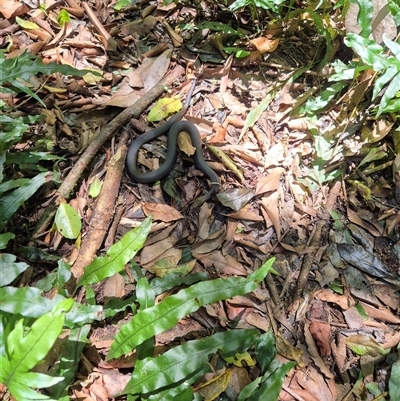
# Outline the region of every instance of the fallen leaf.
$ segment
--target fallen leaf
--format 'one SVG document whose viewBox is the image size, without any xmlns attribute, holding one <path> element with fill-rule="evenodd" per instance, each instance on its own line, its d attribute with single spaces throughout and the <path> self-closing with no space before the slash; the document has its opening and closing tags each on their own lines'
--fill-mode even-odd
<svg viewBox="0 0 400 401">
<path fill-rule="evenodd" d="M 174 208 L 170 206 L 165 204 L 153 203 L 147 203 L 142 206 L 142 209 L 146 216 L 153 216 L 153 219 L 165 222 L 169 222 L 178 220 L 184 218 L 184 216 Z"/>
</svg>

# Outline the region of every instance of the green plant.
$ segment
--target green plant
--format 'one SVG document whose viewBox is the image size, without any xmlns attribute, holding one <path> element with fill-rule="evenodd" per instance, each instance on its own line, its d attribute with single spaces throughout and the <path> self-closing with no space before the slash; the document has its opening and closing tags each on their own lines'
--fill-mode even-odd
<svg viewBox="0 0 400 401">
<path fill-rule="evenodd" d="M 73 299 L 67 299 L 56 305 L 52 311 L 45 314 L 33 322 L 30 327 L 24 327 L 24 320 L 11 315 L 1 317 L 0 325 L 1 325 L 0 331 L 2 348 L 0 350 L 0 382 L 6 385 L 8 389 L 17 400 L 28 400 L 49 399 L 49 397 L 39 394 L 31 388 L 45 388 L 53 386 L 62 381 L 64 377 L 54 377 L 31 371 L 31 369 L 38 365 L 51 349 L 61 332 L 64 324 L 66 312 L 71 309 L 73 303 Z"/>
<path fill-rule="evenodd" d="M 36 392 L 32 388 L 48 388 L 48 393 L 57 397 L 66 396 L 66 390 L 75 373 L 79 361 L 76 357 L 82 349 L 89 331 L 89 327 L 85 330 L 82 325 L 99 318 L 101 307 L 95 306 L 86 307 L 58 294 L 51 300 L 42 296 L 42 291 L 37 288 L 16 288 L 11 286 L 21 273 L 29 268 L 28 263 L 17 261 L 17 256 L 1 252 L 0 260 L 0 382 L 4 383 L 17 400 L 44 399 L 50 398 Z M 59 160 L 60 158 L 34 147 L 28 150 L 13 152 L 14 146 L 19 143 L 31 126 L 40 120 L 42 116 L 15 116 L 12 109 L 1 100 L 0 108 L 0 250 L 6 249 L 10 241 L 15 238 L 15 234 L 5 230 L 9 221 L 20 207 L 52 176 L 39 162 Z M 29 87 L 29 79 L 38 73 L 47 74 L 59 73 L 81 76 L 88 72 L 52 63 L 46 65 L 38 58 L 28 53 L 23 54 L 16 58 L 5 58 L 4 52 L 0 52 L 0 92 L 13 94 L 23 92 L 34 98 L 42 104 L 41 99 Z M 44 359 L 64 328 L 69 327 L 71 331 L 60 362 L 50 376 L 30 371 Z M 59 265 L 60 274 L 56 275 L 55 284 L 62 294 L 64 285 L 70 276 L 69 266 L 60 260 Z M 37 257 L 45 257 L 49 260 L 54 258 L 34 250 L 24 250 Z"/>
<path fill-rule="evenodd" d="M 266 10 L 270 10 L 276 13 L 280 13 L 282 6 L 287 2 L 284 0 L 237 0 L 228 7 L 232 11 L 236 11 L 240 9 L 245 7 L 249 7 L 252 13 L 256 13 L 256 9 L 258 8 Z"/>
</svg>

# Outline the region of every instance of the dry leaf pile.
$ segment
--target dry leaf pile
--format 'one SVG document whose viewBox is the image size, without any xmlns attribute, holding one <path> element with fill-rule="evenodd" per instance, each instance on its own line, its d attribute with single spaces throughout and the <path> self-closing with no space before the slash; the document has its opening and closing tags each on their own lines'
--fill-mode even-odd
<svg viewBox="0 0 400 401">
<path fill-rule="evenodd" d="M 84 220 L 82 245 L 75 244 L 40 226 L 36 233 L 36 243 L 48 246 L 74 264 L 72 272 L 78 280 L 86 266 L 102 248 L 106 248 L 147 216 L 154 216 L 153 231 L 135 262 L 149 274 L 160 278 L 172 273 L 184 276 L 197 272 L 206 272 L 210 278 L 248 275 L 274 254 L 278 276 L 268 276 L 266 285 L 249 295 L 206 307 L 180 322 L 178 326 L 155 339 L 160 350 L 172 342 L 219 328 L 255 327 L 263 331 L 273 328 L 280 357 L 298 363 L 285 380 L 280 400 L 331 401 L 361 397 L 364 387 L 355 385 L 361 371 L 365 382 L 373 382 L 384 390 L 388 370 L 387 353 L 399 343 L 399 311 L 400 229 L 399 184 L 391 169 L 400 141 L 389 116 L 377 121 L 361 120 L 353 114 L 370 86 L 371 75 L 366 74 L 335 104 L 331 104 L 316 122 L 300 114 L 300 107 L 324 86 L 329 72 L 316 68 L 326 49 L 316 47 L 315 32 L 305 18 L 293 17 L 287 27 L 270 27 L 246 42 L 251 53 L 244 59 L 235 59 L 223 51 L 229 37 L 194 29 L 194 18 L 199 17 L 195 6 L 152 4 L 145 8 L 138 4 L 116 13 L 110 4 L 99 2 L 46 2 L 46 10 L 25 2 L 3 0 L 0 9 L 1 47 L 8 47 L 8 58 L 29 50 L 43 59 L 101 72 L 101 77 L 89 73 L 82 78 L 37 77 L 28 84 L 45 102 L 47 110 L 28 98 L 5 98 L 23 113 L 44 113 L 46 118 L 23 146 L 39 139 L 47 142 L 68 158 L 58 166 L 65 180 L 59 190 L 48 185 L 38 198 L 40 215 L 49 204 L 66 197 Z M 172 100 L 183 99 L 194 74 L 199 80 L 187 118 L 198 126 L 204 141 L 207 160 L 221 178 L 221 190 L 216 198 L 195 211 L 190 204 L 208 188 L 206 180 L 190 161 L 190 144 L 182 138 L 181 157 L 171 177 L 152 186 L 131 183 L 123 169 L 129 137 L 149 128 L 143 113 L 162 94 L 164 81 L 168 84 Z M 128 379 L 121 368 L 133 367 L 135 356 L 110 364 L 103 361 L 103 351 L 109 347 L 116 330 L 112 324 L 93 329 L 91 346 L 85 351 L 81 382 L 74 387 L 74 396 L 103 400 L 121 391 Z M 124 298 L 134 290 L 134 280 L 129 284 L 118 274 L 94 290 L 99 303 L 114 298 Z M 239 366 L 220 382 L 214 379 L 211 394 L 233 385 L 240 389 L 257 376 L 256 368 Z M 142 151 L 138 163 L 155 169 L 165 153 L 165 141 L 159 140 Z M 366 155 L 359 150 L 373 146 L 392 159 L 388 166 L 375 167 L 359 161 Z M 199 56 L 199 42 L 203 50 L 212 49 L 220 64 L 210 64 Z M 102 194 L 95 199 L 88 194 L 91 184 L 102 179 Z M 69 12 L 72 20 L 62 27 L 57 20 L 61 8 Z M 297 69 L 304 68 L 304 75 L 292 82 Z M 204 17 L 211 18 L 211 5 L 207 3 Z M 190 25 L 188 30 L 178 29 L 185 22 Z M 353 129 L 355 136 L 344 135 Z"/>
</svg>

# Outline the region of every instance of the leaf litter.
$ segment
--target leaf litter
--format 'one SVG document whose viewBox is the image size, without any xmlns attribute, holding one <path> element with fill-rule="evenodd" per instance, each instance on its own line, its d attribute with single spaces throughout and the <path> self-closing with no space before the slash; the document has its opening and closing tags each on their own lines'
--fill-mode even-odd
<svg viewBox="0 0 400 401">
<path fill-rule="evenodd" d="M 179 161 L 171 180 L 148 186 L 134 185 L 124 176 L 120 190 L 124 206 L 110 240 L 119 240 L 136 222 L 153 215 L 152 234 L 132 263 L 159 278 L 177 275 L 179 284 L 192 275 L 205 273 L 209 278 L 248 277 L 272 255 L 280 256 L 274 267 L 280 275 L 267 276 L 266 284 L 247 294 L 205 306 L 180 320 L 167 341 L 156 335 L 156 347 L 184 340 L 207 329 L 231 327 L 273 329 L 280 358 L 297 363 L 298 369 L 289 370 L 278 399 L 286 400 L 334 400 L 361 395 L 371 380 L 383 390 L 389 364 L 384 358 L 399 342 L 398 328 L 399 320 L 398 278 L 400 265 L 399 224 L 399 134 L 388 112 L 396 112 L 396 101 L 389 96 L 398 90 L 395 72 L 390 72 L 392 56 L 384 58 L 382 46 L 353 34 L 346 39 L 362 60 L 388 79 L 375 81 L 371 69 L 364 72 L 354 82 L 352 66 L 336 60 L 329 75 L 317 65 L 326 57 L 320 49 L 302 29 L 313 30 L 311 17 L 293 13 L 288 24 L 288 36 L 257 36 L 247 43 L 250 53 L 245 60 L 229 58 L 227 42 L 231 36 L 243 38 L 237 31 L 209 37 L 206 29 L 224 30 L 223 26 L 209 27 L 202 31 L 172 30 L 178 22 L 188 21 L 193 29 L 194 7 L 154 5 L 153 15 L 127 22 L 124 12 L 116 14 L 108 5 L 97 11 L 93 4 L 68 3 L 72 21 L 63 27 L 56 23 L 60 5 L 46 3 L 46 14 L 35 6 L 30 14 L 24 3 L 5 0 L 0 10 L 3 16 L 1 41 L 9 59 L 29 50 L 48 63 L 53 61 L 87 70 L 81 78 L 42 75 L 23 82 L 1 80 L 15 85 L 35 98 L 3 96 L 9 104 L 28 114 L 46 113 L 46 119 L 36 127 L 48 148 L 59 144 L 64 153 L 63 174 L 68 174 L 73 154 L 84 151 L 91 139 L 81 142 L 83 131 L 95 131 L 111 122 L 114 108 L 124 109 L 135 104 L 171 70 L 178 70 L 178 62 L 188 61 L 187 76 L 200 75 L 196 93 L 187 117 L 196 123 L 204 140 L 216 149 L 209 153 L 223 184 L 217 199 L 203 205 L 197 214 L 190 206 L 206 184 L 201 174 Z M 123 392 L 128 382 L 127 376 L 104 360 L 113 341 L 102 340 L 94 327 L 92 346 L 83 351 L 89 367 L 84 372 L 86 381 L 72 387 L 73 396 L 89 397 L 90 391 L 107 398 Z M 119 271 L 106 279 L 104 286 L 93 287 L 92 300 L 104 300 L 104 309 L 118 311 L 111 301 L 125 301 L 140 289 L 138 269 L 126 268 L 123 284 Z M 247 377 L 238 385 L 230 375 L 214 366 L 215 374 L 196 388 L 210 400 L 236 386 L 237 395 L 258 373 L 245 363 Z M 89 194 L 85 175 L 75 197 L 69 199 L 89 206 L 80 208 L 85 234 L 89 233 L 96 202 Z M 80 245 L 49 232 L 44 242 L 72 264 Z M 71 268 L 79 284 L 97 282 L 96 261 L 83 274 Z M 168 35 L 179 51 L 162 50 L 150 57 L 144 55 Z M 144 164 L 157 168 L 159 156 L 165 156 L 165 141 L 146 150 L 157 152 L 150 162 L 141 154 Z M 212 48 L 213 66 L 195 70 L 204 49 Z M 392 39 L 382 39 L 395 56 L 398 50 Z M 171 287 L 159 294 L 159 302 L 177 287 L 171 279 Z M 52 192 L 37 198 L 43 211 Z M 191 47 L 200 50 L 191 61 L 187 56 Z M 38 70 L 26 60 L 25 66 L 35 74 Z M 109 146 L 101 151 L 110 162 Z M 179 325 L 190 326 L 193 330 L 178 330 Z M 354 385 L 362 373 L 363 385 Z M 132 321 L 129 314 L 118 323 Z M 332 9 L 330 19 L 340 18 Z M 167 99 L 175 99 L 176 87 Z M 370 101 L 378 111 L 371 114 Z M 376 100 L 383 89 L 382 102 Z M 40 140 L 34 137 L 26 146 Z M 7 34 L 17 32 L 10 41 Z M 181 100 L 188 88 L 184 85 Z M 214 153 L 221 161 L 215 164 Z M 38 249 L 44 245 L 35 240 Z"/>
</svg>

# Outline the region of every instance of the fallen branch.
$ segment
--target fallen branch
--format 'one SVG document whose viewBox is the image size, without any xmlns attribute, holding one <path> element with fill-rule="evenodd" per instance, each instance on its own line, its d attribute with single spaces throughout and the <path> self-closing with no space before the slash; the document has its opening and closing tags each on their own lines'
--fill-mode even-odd
<svg viewBox="0 0 400 401">
<path fill-rule="evenodd" d="M 127 132 L 123 132 L 118 148 L 115 154 L 108 163 L 107 173 L 103 185 L 90 221 L 86 236 L 84 236 L 82 242 L 77 259 L 71 269 L 74 276 L 77 280 L 83 273 L 83 269 L 93 261 L 105 238 L 109 225 L 114 213 L 114 209 L 118 195 L 121 180 L 127 151 L 127 144 L 129 136 Z"/>
</svg>

